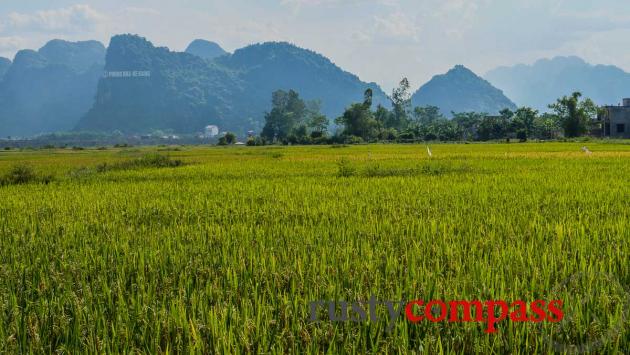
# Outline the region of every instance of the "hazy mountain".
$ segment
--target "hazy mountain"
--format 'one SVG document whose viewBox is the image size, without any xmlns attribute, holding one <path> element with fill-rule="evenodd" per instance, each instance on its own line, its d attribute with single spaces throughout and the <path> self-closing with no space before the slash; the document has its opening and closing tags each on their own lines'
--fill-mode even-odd
<svg viewBox="0 0 630 355">
<path fill-rule="evenodd" d="M 414 106 L 418 106 L 431 105 L 439 107 L 443 114 L 451 117 L 451 112 L 484 112 L 490 114 L 495 114 L 505 108 L 516 109 L 515 104 L 506 97 L 501 90 L 494 87 L 488 82 L 475 74 L 464 66 L 458 65 L 445 74 L 435 76 L 427 83 L 420 88 L 412 97 L 412 102 Z"/>
<path fill-rule="evenodd" d="M 204 40 L 200 39 L 196 39 L 188 46 L 185 52 L 191 54 L 198 56 L 205 59 L 213 59 L 222 56 L 228 53 L 220 47 L 217 43 Z"/>
<path fill-rule="evenodd" d="M 103 44 L 97 41 L 69 42 L 61 40 L 51 40 L 37 52 L 48 60 L 46 61 L 51 65 L 61 65 L 66 66 L 72 69 L 76 72 L 83 72 L 92 68 L 96 64 L 103 66 L 106 49 Z"/>
<path fill-rule="evenodd" d="M 99 42 L 83 42 L 73 43 L 55 40 L 50 42 L 39 51 L 23 50 L 17 53 L 14 60 L 0 82 L 0 136 L 26 136 L 42 133 L 72 129 L 93 103 L 97 82 L 102 73 L 102 67 L 104 60 L 105 49 Z"/>
<path fill-rule="evenodd" d="M 501 67 L 488 72 L 485 77 L 496 86 L 501 88 L 519 105 L 530 106 L 543 111 L 548 110 L 547 106 L 561 96 L 568 95 L 575 91 L 580 91 L 586 96 L 592 98 L 597 104 L 616 104 L 624 97 L 630 96 L 630 74 L 615 66 L 603 65 L 592 65 L 577 57 L 555 57 L 557 58 L 540 60 L 531 65 L 518 65 L 511 67 Z"/>
<path fill-rule="evenodd" d="M 364 83 L 356 76 L 341 69 L 325 57 L 315 52 L 282 42 L 271 42 L 260 44 L 252 45 L 236 51 L 231 55 L 218 58 L 216 62 L 237 73 L 245 85 L 245 96 L 238 101 L 241 105 L 247 105 L 247 114 L 261 118 L 261 112 L 270 110 L 271 92 L 280 89 L 287 90 L 292 89 L 298 92 L 302 98 L 310 100 L 320 100 L 322 104 L 322 112 L 331 118 L 337 118 L 351 103 L 363 101 L 364 90 L 371 87 L 374 92 L 374 104 L 388 105 L 388 100 L 386 95 L 376 83 Z"/>
<path fill-rule="evenodd" d="M 238 119 L 232 115 L 231 100 L 240 89 L 240 83 L 230 71 L 224 69 L 197 56 L 186 53 L 171 52 L 166 48 L 157 48 L 144 38 L 130 35 L 120 35 L 112 38 L 106 56 L 105 71 L 114 73 L 147 71 L 151 76 L 119 77 L 105 77 L 99 80 L 95 104 L 77 126 L 78 130 L 102 131 L 145 132 L 156 129 L 180 132 L 192 132 L 201 130 L 205 125 L 216 124 L 223 126 L 232 119 Z"/>
<path fill-rule="evenodd" d="M 4 76 L 5 74 L 8 70 L 12 63 L 11 60 L 10 60 L 6 58 L 0 57 L 0 81 Z"/>
<path fill-rule="evenodd" d="M 377 85 L 363 83 L 355 76 L 340 69 L 326 58 L 316 53 L 285 43 L 269 43 L 253 45 L 209 61 L 187 53 L 172 52 L 165 48 L 157 48 L 144 38 L 128 35 L 113 37 L 107 53 L 106 71 L 151 71 L 151 77 L 104 78 L 100 81 L 95 105 L 76 129 L 133 132 L 145 132 L 156 129 L 187 133 L 201 131 L 204 126 L 211 124 L 219 125 L 222 130 L 232 130 L 242 133 L 250 129 L 262 129 L 265 112 L 271 110 L 271 93 L 279 89 L 295 89 L 305 99 L 322 101 L 322 111 L 333 119 L 341 114 L 347 105 L 363 100 L 363 91 L 370 86 L 374 91 L 375 103 L 385 103 L 387 98 Z"/>
</svg>

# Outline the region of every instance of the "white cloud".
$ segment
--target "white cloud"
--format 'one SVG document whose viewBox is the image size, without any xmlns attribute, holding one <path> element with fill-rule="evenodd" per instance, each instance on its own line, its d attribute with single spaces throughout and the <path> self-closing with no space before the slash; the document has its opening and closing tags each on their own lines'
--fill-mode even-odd
<svg viewBox="0 0 630 355">
<path fill-rule="evenodd" d="M 62 39 L 71 41 L 86 40 L 99 40 L 106 45 L 112 35 L 122 33 L 141 33 L 155 27 L 160 22 L 161 14 L 158 10 L 147 7 L 124 6 L 109 8 L 109 11 L 86 4 L 75 4 L 70 6 L 53 9 L 44 9 L 32 12 L 23 12 L 15 11 L 0 15 L 0 56 L 12 57 L 19 49 L 38 49 L 51 39 Z M 164 32 L 161 27 L 158 33 Z M 151 39 L 159 41 L 159 37 Z M 149 29 L 144 25 L 150 24 Z"/>
<path fill-rule="evenodd" d="M 577 54 L 596 62 L 618 64 L 629 70 L 630 52 L 625 43 L 630 34 L 630 8 L 621 0 L 601 0 L 597 2 L 585 0 L 261 0 L 193 0 L 179 1 L 153 0 L 74 0 L 84 4 L 46 8 L 54 1 L 44 0 L 0 1 L 0 51 L 0 55 L 10 57 L 17 49 L 38 48 L 52 38 L 71 40 L 95 39 L 107 44 L 111 35 L 121 33 L 137 33 L 146 37 L 156 44 L 182 51 L 193 38 L 204 38 L 219 42 L 231 51 L 253 42 L 276 40 L 286 40 L 317 51 L 327 56 L 343 68 L 359 75 L 364 81 L 375 81 L 391 89 L 403 74 L 418 85 L 455 64 L 463 64 L 480 73 L 499 65 L 507 65 L 555 55 Z"/>
<path fill-rule="evenodd" d="M 294 6 L 310 6 L 329 5 L 333 4 L 334 5 L 358 4 L 362 4 L 377 3 L 384 0 L 282 0 L 279 2 L 283 5 Z"/>
<path fill-rule="evenodd" d="M 445 0 L 436 5 L 436 11 L 432 12 L 430 16 L 430 21 L 437 24 L 441 28 L 443 28 L 443 32 L 446 36 L 457 39 L 463 38 L 468 31 L 473 28 L 478 19 L 480 7 L 490 3 L 490 0 Z"/>
<path fill-rule="evenodd" d="M 161 15 L 161 12 L 153 8 L 135 7 L 126 7 L 125 10 L 126 13 L 135 15 L 146 16 L 157 16 Z"/>
<path fill-rule="evenodd" d="M 400 41 L 410 41 L 415 42 L 419 41 L 421 28 L 414 19 L 402 12 L 394 12 L 383 16 L 375 16 L 374 19 L 375 26 L 374 27 L 375 34 Z"/>
<path fill-rule="evenodd" d="M 342 1 L 336 0 L 281 0 L 281 4 L 286 5 L 320 5 L 326 3 L 338 3 Z"/>
<path fill-rule="evenodd" d="M 8 15 L 5 21 L 5 29 L 15 31 L 40 32 L 68 33 L 85 32 L 93 32 L 102 24 L 108 21 L 108 17 L 93 9 L 90 5 L 82 4 L 79 4 L 64 8 L 49 10 L 38 11 L 34 13 L 23 13 L 13 12 Z"/>
<path fill-rule="evenodd" d="M 16 36 L 9 36 L 5 37 L 0 37 L 0 56 L 6 57 L 10 57 L 17 51 L 23 48 L 26 42 L 24 38 Z"/>
</svg>

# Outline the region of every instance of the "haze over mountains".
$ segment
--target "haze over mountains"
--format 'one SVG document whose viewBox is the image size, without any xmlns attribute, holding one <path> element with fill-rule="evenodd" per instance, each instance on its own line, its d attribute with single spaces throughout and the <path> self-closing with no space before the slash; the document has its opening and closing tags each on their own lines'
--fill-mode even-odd
<svg viewBox="0 0 630 355">
<path fill-rule="evenodd" d="M 56 40 L 48 43 L 38 51 L 23 50 L 17 53 L 14 60 L 7 69 L 0 82 L 0 135 L 5 136 L 26 136 L 44 132 L 65 131 L 73 129 L 79 120 L 92 105 L 98 81 L 102 74 L 105 56 L 105 48 L 101 43 L 93 41 L 73 43 Z M 0 66 L 6 68 L 6 60 L 5 64 Z"/>
<path fill-rule="evenodd" d="M 126 133 L 145 132 L 154 129 L 164 130 L 168 129 L 177 132 L 189 132 L 200 129 L 206 124 L 214 123 L 224 125 L 222 121 L 214 122 L 230 114 L 230 102 L 225 100 L 240 90 L 240 85 L 236 83 L 231 73 L 221 69 L 199 57 L 185 53 L 172 52 L 165 48 L 155 47 L 145 39 L 135 36 L 123 35 L 112 38 L 106 56 L 105 73 L 115 73 L 145 71 L 151 74 L 147 77 L 104 77 L 100 79 L 93 106 L 78 124 L 77 129 L 87 131 L 121 131 Z"/>
<path fill-rule="evenodd" d="M 494 87 L 489 83 L 462 65 L 457 65 L 445 74 L 435 76 L 427 83 L 420 88 L 412 97 L 412 104 L 415 106 L 423 106 L 430 105 L 439 107 L 443 115 L 450 117 L 453 112 L 480 112 L 494 115 L 505 108 L 516 109 L 516 105 L 504 95 L 502 91 Z"/>
<path fill-rule="evenodd" d="M 113 38 L 108 49 L 105 68 L 105 72 L 136 71 L 150 71 L 150 77 L 104 78 L 100 80 L 94 106 L 80 122 L 77 129 L 88 131 L 121 131 L 125 133 L 145 132 L 149 130 L 169 130 L 180 133 L 192 133 L 201 131 L 207 125 L 217 125 L 223 129 L 241 132 L 262 129 L 265 110 L 269 111 L 272 92 L 279 89 L 296 90 L 306 100 L 321 100 L 322 113 L 336 118 L 350 103 L 362 100 L 364 90 L 369 87 L 374 89 L 376 103 L 387 103 L 387 97 L 377 85 L 361 82 L 358 77 L 342 70 L 326 58 L 314 52 L 285 43 L 268 43 L 253 45 L 209 60 L 192 54 L 173 52 L 165 48 L 158 48 L 146 39 L 131 35 L 121 35 Z M 193 52 L 200 49 L 200 45 L 193 45 Z"/>
<path fill-rule="evenodd" d="M 201 39 L 196 39 L 188 46 L 185 52 L 202 58 L 211 60 L 226 54 L 229 54 L 216 43 Z"/>
<path fill-rule="evenodd" d="M 548 111 L 548 104 L 555 102 L 556 98 L 569 94 L 575 91 L 580 91 L 600 105 L 619 103 L 622 98 L 630 96 L 630 74 L 617 67 L 609 65 L 592 65 L 577 57 L 574 56 L 540 60 L 531 65 L 520 64 L 512 67 L 501 67 L 488 72 L 485 76 L 488 81 L 504 90 L 505 94 L 517 104 L 523 106 L 530 106 L 541 111 Z"/>
<path fill-rule="evenodd" d="M 321 54 L 283 42 L 253 44 L 229 54 L 216 43 L 204 40 L 194 40 L 183 53 L 152 45 L 147 39 L 134 35 L 120 35 L 112 38 L 107 50 L 100 42 L 90 41 L 73 43 L 54 39 L 37 51 L 25 50 L 18 52 L 13 61 L 0 57 L 0 136 L 28 136 L 44 133 L 73 130 L 133 133 L 147 133 L 157 129 L 177 133 L 195 133 L 212 124 L 242 134 L 249 130 L 260 131 L 264 124 L 264 113 L 270 110 L 272 92 L 279 89 L 297 91 L 305 100 L 320 100 L 322 112 L 332 120 L 341 115 L 350 104 L 362 101 L 365 89 L 370 88 L 374 91 L 374 105 L 391 106 L 388 97 L 377 84 L 363 82 L 357 76 L 343 70 Z M 411 97 L 414 106 L 432 105 L 440 107 L 443 114 L 474 111 L 495 114 L 504 108 L 516 109 L 515 103 L 543 110 L 558 97 L 579 90 L 599 103 L 613 103 L 630 94 L 630 75 L 613 66 L 594 66 L 574 57 L 540 61 L 531 66 L 520 65 L 510 68 L 499 68 L 488 73 L 486 81 L 465 67 L 460 65 L 426 83 Z"/>
<path fill-rule="evenodd" d="M 3 57 L 0 57 L 0 81 L 4 76 L 5 74 L 8 70 L 12 63 L 11 64 L 11 60 L 8 59 Z"/>
</svg>

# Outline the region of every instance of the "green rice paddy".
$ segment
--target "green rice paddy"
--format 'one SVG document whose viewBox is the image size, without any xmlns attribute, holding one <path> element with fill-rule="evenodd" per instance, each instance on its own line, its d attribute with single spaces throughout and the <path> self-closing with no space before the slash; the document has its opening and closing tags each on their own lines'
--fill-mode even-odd
<svg viewBox="0 0 630 355">
<path fill-rule="evenodd" d="M 432 145 L 432 158 L 423 145 L 371 145 L 340 147 L 162 147 L 95 150 L 27 150 L 0 151 L 0 175 L 23 163 L 41 175 L 52 175 L 52 182 L 0 185 L 0 353 L 458 353 L 547 353 L 589 350 L 601 353 L 618 353 L 630 350 L 630 145 L 621 143 L 583 143 L 483 144 Z M 387 320 L 356 323 L 309 322 L 309 302 L 320 300 L 365 300 L 373 295 L 382 300 L 442 299 L 447 300 L 563 300 L 566 319 L 561 324 L 499 322 L 497 334 L 486 334 L 482 323 L 409 323 L 403 317 L 389 330 Z M 138 163 L 152 152 L 180 162 L 157 167 Z M 586 144 L 592 155 L 580 150 Z"/>
</svg>

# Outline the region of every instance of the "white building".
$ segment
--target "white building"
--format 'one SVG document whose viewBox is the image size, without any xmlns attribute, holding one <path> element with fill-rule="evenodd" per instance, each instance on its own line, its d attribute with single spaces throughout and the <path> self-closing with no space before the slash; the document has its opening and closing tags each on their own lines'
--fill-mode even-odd
<svg viewBox="0 0 630 355">
<path fill-rule="evenodd" d="M 215 125 L 209 125 L 205 127 L 204 136 L 210 138 L 211 138 L 215 137 L 219 135 L 219 127 Z"/>
</svg>

